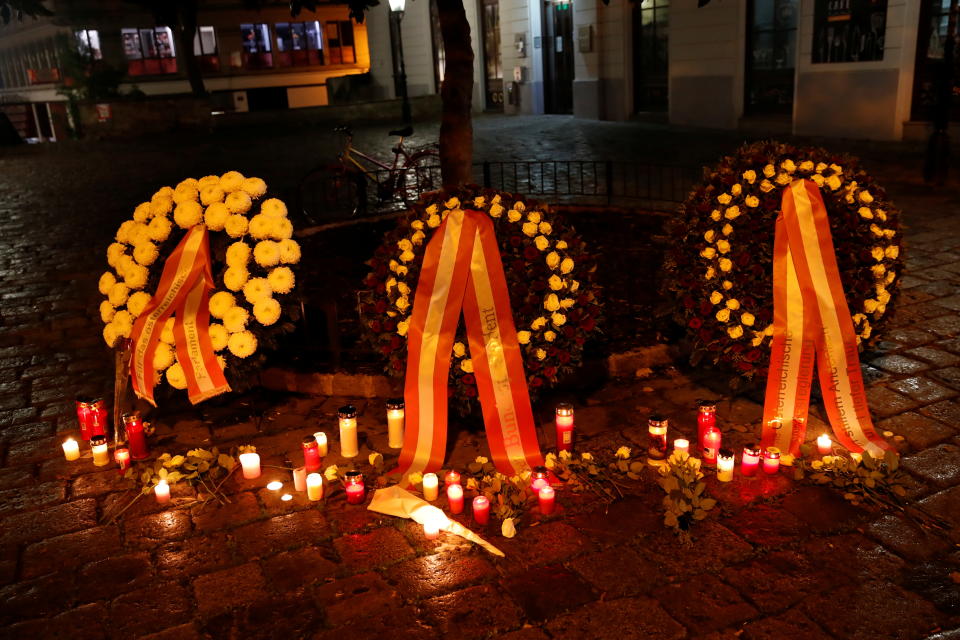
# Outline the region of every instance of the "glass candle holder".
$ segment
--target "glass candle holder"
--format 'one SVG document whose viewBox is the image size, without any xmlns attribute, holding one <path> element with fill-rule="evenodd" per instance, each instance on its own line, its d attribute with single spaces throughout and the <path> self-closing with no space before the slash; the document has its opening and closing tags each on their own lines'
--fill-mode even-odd
<svg viewBox="0 0 960 640">
<path fill-rule="evenodd" d="M 445 485 L 449 486 L 455 484 L 457 485 L 461 484 L 461 474 L 455 470 L 449 470 L 445 475 Z"/>
<path fill-rule="evenodd" d="M 128 446 L 130 450 L 131 457 L 135 460 L 140 460 L 148 458 L 149 454 L 144 427 L 140 414 L 137 412 L 123 414 L 122 419 L 126 433 Z"/>
<path fill-rule="evenodd" d="M 365 487 L 362 473 L 358 471 L 348 471 L 345 475 L 345 490 L 348 504 L 360 504 L 364 501 L 365 495 Z"/>
<path fill-rule="evenodd" d="M 76 399 L 76 409 L 81 438 L 89 442 L 90 436 L 89 430 L 90 416 L 90 399 L 85 396 L 78 396 Z"/>
<path fill-rule="evenodd" d="M 817 446 L 818 452 L 822 455 L 829 455 L 832 451 L 833 444 L 832 440 L 828 434 L 825 433 L 817 437 Z"/>
<path fill-rule="evenodd" d="M 89 406 L 88 421 L 88 434 L 91 438 L 98 435 L 106 436 L 107 422 L 107 413 L 105 401 L 102 398 L 92 399 Z"/>
<path fill-rule="evenodd" d="M 319 455 L 323 458 L 328 455 L 328 441 L 325 432 L 319 431 L 314 433 L 314 436 L 317 442 Z"/>
<path fill-rule="evenodd" d="M 386 405 L 388 432 L 388 446 L 391 448 L 402 448 L 404 439 L 405 417 L 405 406 L 403 398 L 395 398 L 387 401 Z"/>
<path fill-rule="evenodd" d="M 304 467 L 308 474 L 316 472 L 321 469 L 321 457 L 319 451 L 319 447 L 315 436 L 311 434 L 303 437 L 302 444 L 302 448 L 304 460 Z"/>
<path fill-rule="evenodd" d="M 555 490 L 548 484 L 540 487 L 538 494 L 538 499 L 540 511 L 542 515 L 548 515 L 552 514 L 555 508 Z"/>
<path fill-rule="evenodd" d="M 666 458 L 667 452 L 667 443 L 668 419 L 658 415 L 651 415 L 648 420 L 648 458 L 652 460 L 662 460 Z"/>
<path fill-rule="evenodd" d="M 558 451 L 571 451 L 573 447 L 574 413 L 573 405 L 567 403 L 560 403 L 555 410 L 556 444 Z"/>
<path fill-rule="evenodd" d="M 765 473 L 772 475 L 778 472 L 780 464 L 781 453 L 779 449 L 775 447 L 767 447 L 764 453 L 763 464 L 763 469 Z"/>
<path fill-rule="evenodd" d="M 353 405 L 347 405 L 339 408 L 338 415 L 340 435 L 341 455 L 348 458 L 356 457 L 359 453 L 358 446 L 357 419 L 358 411 Z"/>
<path fill-rule="evenodd" d="M 154 490 L 156 501 L 161 504 L 167 504 L 170 500 L 170 488 L 168 484 L 165 480 L 160 480 L 155 486 Z"/>
<path fill-rule="evenodd" d="M 127 448 L 117 448 L 114 452 L 114 458 L 119 466 L 119 471 L 122 475 L 130 466 L 131 462 L 131 451 Z"/>
<path fill-rule="evenodd" d="M 489 522 L 490 506 L 489 499 L 482 495 L 474 497 L 472 504 L 473 516 L 474 521 L 479 525 L 485 525 Z"/>
<path fill-rule="evenodd" d="M 755 475 L 761 460 L 761 452 L 760 448 L 753 445 L 749 445 L 744 448 L 742 453 L 741 470 L 742 475 L 750 477 Z"/>
<path fill-rule="evenodd" d="M 702 450 L 703 462 L 709 465 L 715 465 L 717 461 L 717 457 L 721 444 L 722 436 L 720 430 L 715 427 L 709 427 L 704 434 L 704 445 Z"/>
<path fill-rule="evenodd" d="M 105 466 L 109 464 L 110 459 L 106 436 L 104 435 L 94 435 L 90 441 L 92 452 L 94 466 Z"/>
<path fill-rule="evenodd" d="M 531 485 L 530 485 L 534 492 L 538 492 L 543 486 L 549 485 L 548 472 L 547 467 L 540 465 L 533 467 L 531 477 Z"/>
<path fill-rule="evenodd" d="M 74 438 L 69 438 L 62 443 L 64 455 L 67 461 L 76 461 L 80 456 L 79 444 Z"/>
<path fill-rule="evenodd" d="M 437 500 L 439 493 L 439 481 L 437 475 L 434 473 L 428 473 L 423 475 L 422 483 L 422 487 L 424 499 L 431 502 Z"/>
<path fill-rule="evenodd" d="M 451 513 L 456 514 L 462 513 L 464 508 L 464 494 L 463 487 L 459 484 L 451 484 L 447 486 L 447 493 L 448 503 Z"/>
<path fill-rule="evenodd" d="M 717 479 L 722 482 L 729 482 L 733 480 L 734 464 L 735 464 L 734 451 L 724 448 L 719 450 L 717 460 Z"/>
<path fill-rule="evenodd" d="M 705 436 L 707 430 L 716 427 L 716 404 L 706 401 L 702 401 L 698 403 L 698 417 L 697 421 L 698 425 L 698 448 L 701 450 L 706 447 Z"/>
<path fill-rule="evenodd" d="M 306 476 L 306 490 L 309 501 L 319 501 L 323 495 L 323 476 L 319 473 L 311 473 Z M 348 492 L 348 502 L 350 495 Z"/>
</svg>

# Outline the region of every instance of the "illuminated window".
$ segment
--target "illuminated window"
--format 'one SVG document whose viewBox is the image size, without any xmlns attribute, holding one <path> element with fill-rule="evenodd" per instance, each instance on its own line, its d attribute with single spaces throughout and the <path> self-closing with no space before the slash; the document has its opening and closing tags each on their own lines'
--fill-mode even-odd
<svg viewBox="0 0 960 640">
<path fill-rule="evenodd" d="M 103 59 L 100 44 L 99 35 L 97 30 L 76 30 L 75 34 L 78 50 L 82 55 L 89 55 L 92 59 L 97 60 Z"/>
<path fill-rule="evenodd" d="M 195 35 L 193 47 L 194 51 L 194 56 L 198 58 L 200 63 L 201 69 L 205 71 L 220 71 L 220 62 L 218 52 L 218 47 L 215 29 L 211 26 L 199 26 Z"/>
<path fill-rule="evenodd" d="M 269 29 L 268 24 L 258 23 L 256 24 L 240 24 L 242 42 L 244 66 L 249 69 L 273 68 L 273 60 Z"/>
<path fill-rule="evenodd" d="M 319 21 L 309 21 L 307 22 L 285 23 L 276 23 L 274 27 L 276 34 L 276 57 L 278 66 L 298 66 L 323 64 L 322 37 Z"/>
<path fill-rule="evenodd" d="M 326 44 L 326 55 L 328 64 L 355 64 L 356 58 L 352 21 L 325 22 Z"/>
<path fill-rule="evenodd" d="M 127 28 L 121 29 L 122 42 L 125 56 L 128 61 L 128 75 L 132 76 L 177 73 L 177 68 L 172 30 L 168 27 L 161 26 L 150 28 Z"/>
</svg>

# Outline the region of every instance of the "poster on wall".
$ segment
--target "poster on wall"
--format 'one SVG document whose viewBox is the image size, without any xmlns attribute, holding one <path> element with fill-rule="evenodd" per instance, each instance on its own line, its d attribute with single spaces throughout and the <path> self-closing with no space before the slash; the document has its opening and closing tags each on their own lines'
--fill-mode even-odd
<svg viewBox="0 0 960 640">
<path fill-rule="evenodd" d="M 871 61 L 883 60 L 887 7 L 887 0 L 816 0 L 814 14 L 812 63 L 828 63 Z"/>
</svg>

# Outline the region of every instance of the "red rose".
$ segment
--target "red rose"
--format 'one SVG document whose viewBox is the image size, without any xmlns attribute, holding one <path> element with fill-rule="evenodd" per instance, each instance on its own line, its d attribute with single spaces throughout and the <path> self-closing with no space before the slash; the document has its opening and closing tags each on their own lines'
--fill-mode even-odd
<svg viewBox="0 0 960 640">
<path fill-rule="evenodd" d="M 567 364 L 570 362 L 571 358 L 570 354 L 565 351 L 561 351 L 556 355 L 561 364 Z"/>
<path fill-rule="evenodd" d="M 748 372 L 754 370 L 754 365 L 748 362 L 742 361 L 736 364 L 736 368 L 744 372 Z"/>
<path fill-rule="evenodd" d="M 400 337 L 396 335 L 393 335 L 391 339 L 391 346 L 393 349 L 397 349 L 401 346 L 402 342 Z"/>
<path fill-rule="evenodd" d="M 576 333 L 576 329 L 572 326 L 568 324 L 563 328 L 564 336 L 569 339 L 575 338 Z M 590 320 L 592 319 L 587 319 Z"/>
<path fill-rule="evenodd" d="M 690 296 L 685 296 L 682 302 L 684 307 L 689 310 L 693 310 L 696 306 L 695 300 Z"/>
<path fill-rule="evenodd" d="M 363 284 L 369 288 L 373 288 L 377 285 L 379 281 L 375 275 L 375 274 L 371 273 L 366 277 Z"/>
<path fill-rule="evenodd" d="M 464 389 L 464 394 L 468 397 L 477 397 L 478 393 L 477 387 L 469 386 Z"/>
<path fill-rule="evenodd" d="M 390 344 L 385 344 L 380 347 L 381 354 L 385 355 L 389 355 L 393 350 L 393 349 Z"/>
<path fill-rule="evenodd" d="M 713 336 L 712 332 L 706 328 L 701 328 L 698 333 L 700 340 L 705 343 L 709 343 Z"/>
<path fill-rule="evenodd" d="M 755 348 L 749 351 L 744 355 L 744 359 L 750 362 L 756 362 L 762 355 L 762 350 Z"/>
<path fill-rule="evenodd" d="M 378 320 L 374 320 L 369 323 L 370 328 L 373 332 L 377 333 L 381 332 L 382 328 L 381 329 L 381 324 Z"/>
<path fill-rule="evenodd" d="M 376 302 L 374 308 L 376 313 L 382 314 L 386 311 L 387 305 L 386 301 L 381 299 Z"/>
<path fill-rule="evenodd" d="M 695 329 L 699 329 L 703 324 L 702 320 L 698 317 L 692 317 L 688 323 L 688 327 Z"/>
<path fill-rule="evenodd" d="M 713 311 L 713 304 L 708 300 L 702 300 L 700 304 L 700 314 L 705 317 L 711 315 Z"/>
<path fill-rule="evenodd" d="M 745 348 L 743 344 L 741 343 L 736 343 L 730 348 L 730 352 L 734 354 L 738 354 L 742 352 Z"/>
<path fill-rule="evenodd" d="M 461 382 L 466 385 L 475 385 L 476 381 L 474 375 L 470 374 L 466 374 L 461 377 Z"/>
<path fill-rule="evenodd" d="M 523 260 L 517 259 L 512 261 L 511 266 L 513 270 L 521 273 L 525 272 L 525 268 L 526 264 Z"/>
<path fill-rule="evenodd" d="M 539 252 L 536 247 L 532 246 L 527 246 L 524 250 L 524 256 L 527 260 L 531 261 L 535 260 L 538 256 Z"/>
<path fill-rule="evenodd" d="M 538 376 L 532 376 L 528 382 L 529 386 L 535 388 L 539 387 L 543 385 L 543 379 Z"/>
<path fill-rule="evenodd" d="M 389 272 L 387 266 L 385 265 L 380 265 L 376 270 L 376 274 L 380 277 L 382 278 L 387 276 Z"/>
<path fill-rule="evenodd" d="M 398 371 L 403 369 L 404 367 L 404 362 L 399 359 L 395 359 L 397 360 L 393 360 L 392 365 L 393 369 L 398 370 Z"/>
<path fill-rule="evenodd" d="M 575 340 L 576 344 L 581 345 L 583 345 L 585 342 L 585 338 L 579 336 L 575 338 Z"/>
<path fill-rule="evenodd" d="M 383 322 L 383 330 L 385 331 L 392 332 L 396 330 L 397 324 L 396 320 L 388 319 Z"/>
<path fill-rule="evenodd" d="M 522 242 L 522 238 L 518 235 L 513 235 L 509 240 L 510 245 L 513 247 L 517 247 L 521 246 Z"/>
<path fill-rule="evenodd" d="M 555 377 L 557 373 L 557 368 L 553 366 L 548 366 L 543 369 L 543 375 L 548 378 L 551 379 Z"/>
<path fill-rule="evenodd" d="M 595 327 L 595 318 L 589 317 L 580 322 L 580 327 L 585 331 L 592 331 Z"/>
</svg>

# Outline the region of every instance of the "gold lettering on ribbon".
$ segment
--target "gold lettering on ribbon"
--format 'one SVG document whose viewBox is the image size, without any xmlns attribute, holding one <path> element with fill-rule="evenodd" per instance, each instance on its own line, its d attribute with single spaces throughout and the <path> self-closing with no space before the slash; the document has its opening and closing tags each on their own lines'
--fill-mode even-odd
<svg viewBox="0 0 960 640">
<path fill-rule="evenodd" d="M 146 385 L 145 359 L 150 337 L 154 332 L 157 323 L 160 317 L 166 314 L 167 309 L 171 306 L 179 291 L 183 286 L 190 272 L 189 268 L 177 272 L 176 276 L 170 288 L 159 305 L 148 317 L 140 334 L 136 347 L 134 362 L 136 367 L 135 371 L 137 379 Z"/>
<path fill-rule="evenodd" d="M 503 346 L 499 339 L 499 324 L 495 308 L 491 307 L 480 308 L 480 313 L 482 324 L 482 335 L 489 363 L 489 367 L 493 384 L 497 392 L 495 396 L 506 395 L 512 397 L 512 389 L 507 368 L 503 355 Z M 499 411 L 504 444 L 506 448 L 519 446 L 521 442 L 517 417 L 512 401 L 508 406 Z"/>
</svg>

